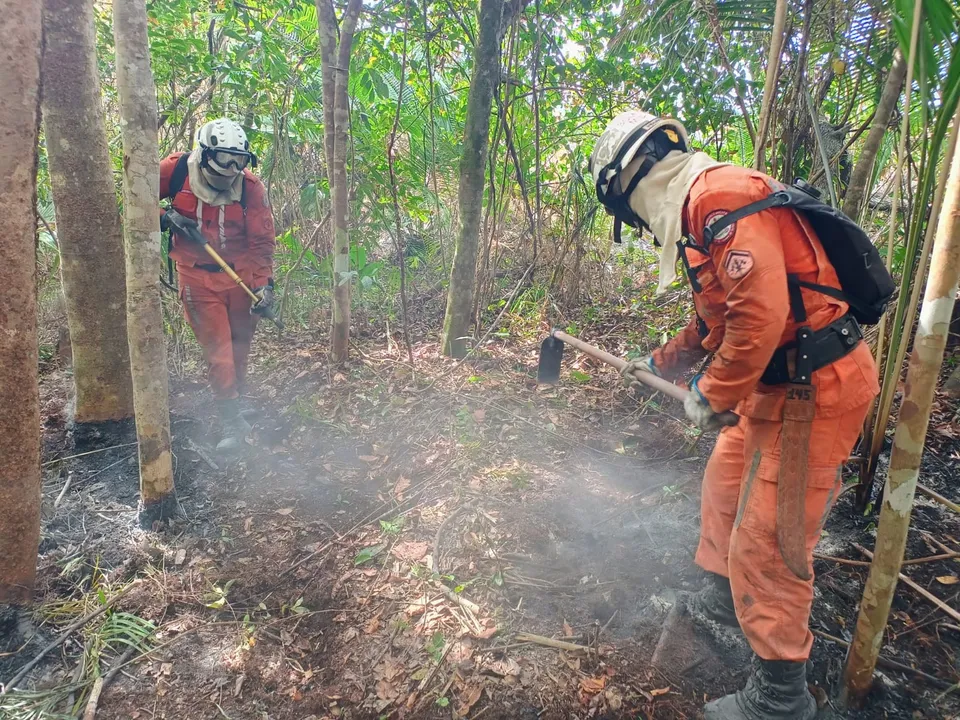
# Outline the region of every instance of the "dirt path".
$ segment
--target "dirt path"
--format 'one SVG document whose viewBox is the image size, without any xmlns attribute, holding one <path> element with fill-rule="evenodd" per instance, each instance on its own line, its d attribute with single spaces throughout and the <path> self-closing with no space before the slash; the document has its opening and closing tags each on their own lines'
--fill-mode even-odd
<svg viewBox="0 0 960 720">
<path fill-rule="evenodd" d="M 537 388 L 532 379 L 534 349 L 503 346 L 495 356 L 454 370 L 428 346 L 418 347 L 418 375 L 369 349 L 347 376 L 328 376 L 321 348 L 304 341 L 266 342 L 254 368 L 255 404 L 260 410 L 255 441 L 243 462 L 226 464 L 211 451 L 217 436 L 211 407 L 201 382 L 175 382 L 173 404 L 179 497 L 184 515 L 159 535 L 135 528 L 136 471 L 130 446 L 47 466 L 40 639 L 94 603 L 97 587 L 109 594 L 137 579 L 118 607 L 154 624 L 153 652 L 116 679 L 101 701 L 97 718 L 229 718 L 233 720 L 408 717 L 558 718 L 591 717 L 697 718 L 704 699 L 736 688 L 743 681 L 746 647 L 718 647 L 717 658 L 669 676 L 652 670 L 648 663 L 674 592 L 699 588 L 702 575 L 692 562 L 698 528 L 698 482 L 711 438 L 695 444 L 677 408 L 625 398 L 609 373 L 584 365 L 558 388 Z M 900 591 L 884 654 L 953 683 L 960 636 L 940 614 Z M 866 568 L 819 560 L 814 627 L 849 638 Z M 948 717 L 957 711 L 938 689 L 898 673 L 886 673 L 863 717 Z M 852 514 L 846 496 L 828 526 L 823 553 L 855 558 L 852 541 L 871 545 L 868 519 Z M 933 540 L 917 531 L 908 553 L 930 555 L 935 540 L 960 549 L 958 520 L 940 507 L 921 500 L 915 525 L 936 532 Z M 60 377 L 46 377 L 47 453 L 51 460 L 64 454 Z M 826 700 L 842 661 L 842 649 L 818 639 L 810 672 Z M 946 482 L 957 461 L 955 439 L 945 436 L 931 454 L 929 482 L 954 495 Z M 951 603 L 954 568 L 947 562 L 915 566 L 910 574 Z M 66 671 L 57 659 L 38 671 L 39 684 L 57 684 L 97 634 L 89 632 L 65 643 Z M 558 650 L 523 641 L 517 632 L 562 639 L 583 650 Z M 31 655 L 32 646 L 0 660 L 2 679 Z M 100 656 L 108 666 L 123 648 L 107 646 Z M 68 476 L 73 488 L 52 508 Z"/>
</svg>

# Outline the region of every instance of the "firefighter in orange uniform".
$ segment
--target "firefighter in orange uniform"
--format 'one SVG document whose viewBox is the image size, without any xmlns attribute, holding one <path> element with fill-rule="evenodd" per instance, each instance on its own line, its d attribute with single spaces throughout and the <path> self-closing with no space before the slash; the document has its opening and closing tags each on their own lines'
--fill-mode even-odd
<svg viewBox="0 0 960 720">
<path fill-rule="evenodd" d="M 662 246 L 659 286 L 663 292 L 677 279 L 677 260 L 682 260 L 693 290 L 696 315 L 679 334 L 648 357 L 629 362 L 624 381 L 631 386 L 636 369 L 671 378 L 707 353 L 715 353 L 708 370 L 693 380 L 685 406 L 687 417 L 704 430 L 719 429 L 718 414 L 733 409 L 741 418 L 736 426 L 722 428 L 706 469 L 702 487 L 701 532 L 696 561 L 712 580 L 688 602 L 715 621 L 741 628 L 757 658 L 743 690 L 707 703 L 704 716 L 711 720 L 810 719 L 816 715 L 816 702 L 807 689 L 805 666 L 813 642 L 808 623 L 813 597 L 812 552 L 841 486 L 841 469 L 857 439 L 869 406 L 879 389 L 873 358 L 845 301 L 812 288 L 839 288 L 838 277 L 808 219 L 788 208 L 772 208 L 737 219 L 714 234 L 704 230 L 727 215 L 784 187 L 761 172 L 716 162 L 703 153 L 691 152 L 681 123 L 632 110 L 614 119 L 597 142 L 590 163 L 600 199 L 615 218 L 638 228 L 649 228 Z M 788 411 L 788 388 L 801 388 L 809 387 L 807 425 L 796 424 Z M 799 493 L 792 526 L 777 495 L 781 487 L 788 497 L 791 486 Z M 814 351 L 799 364 L 795 345 L 802 330 Z M 798 443 L 780 443 L 800 427 Z M 809 439 L 807 454 L 803 445 L 804 432 Z"/>
<path fill-rule="evenodd" d="M 203 124 L 197 135 L 197 145 L 191 153 L 174 153 L 160 162 L 160 198 L 170 198 L 172 209 L 197 225 L 208 242 L 263 301 L 257 307 L 261 311 L 273 304 L 272 266 L 276 240 L 272 214 L 264 184 L 247 168 L 257 164 L 241 125 L 225 117 Z M 241 411 L 239 398 L 245 378 L 252 338 L 260 313 L 251 311 L 252 301 L 198 244 L 174 232 L 170 256 L 176 264 L 185 316 L 202 348 L 209 370 L 208 375 L 222 421 L 223 435 L 217 449 L 225 453 L 239 450 L 251 428 Z M 161 219 L 162 230 L 168 225 Z"/>
</svg>

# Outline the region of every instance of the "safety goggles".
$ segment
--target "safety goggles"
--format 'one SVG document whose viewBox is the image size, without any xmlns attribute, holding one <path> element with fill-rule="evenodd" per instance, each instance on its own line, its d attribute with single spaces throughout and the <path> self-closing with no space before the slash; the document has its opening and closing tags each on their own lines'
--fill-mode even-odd
<svg viewBox="0 0 960 720">
<path fill-rule="evenodd" d="M 256 156 L 251 153 L 242 151 L 219 149 L 208 149 L 210 160 L 225 169 L 233 168 L 238 172 L 243 171 L 250 163 L 256 168 Z"/>
</svg>

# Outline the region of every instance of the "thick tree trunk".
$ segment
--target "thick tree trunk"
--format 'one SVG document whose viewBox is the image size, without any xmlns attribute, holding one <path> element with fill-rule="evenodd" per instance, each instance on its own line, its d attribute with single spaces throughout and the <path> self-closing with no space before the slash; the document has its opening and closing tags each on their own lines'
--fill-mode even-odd
<svg viewBox="0 0 960 720">
<path fill-rule="evenodd" d="M 337 47 L 335 11 L 331 0 L 317 0 L 323 83 L 323 96 L 325 127 L 325 147 L 328 157 L 328 169 L 331 191 L 334 233 L 333 306 L 330 345 L 332 362 L 339 363 L 346 361 L 348 355 L 351 293 L 349 219 L 349 191 L 346 168 L 346 157 L 348 148 L 349 112 L 348 86 L 350 58 L 354 34 L 362 7 L 362 0 L 350 0 L 344 13 L 339 42 Z"/>
<path fill-rule="evenodd" d="M 475 282 L 480 226 L 482 218 L 484 183 L 484 171 L 489 138 L 490 119 L 493 95 L 500 73 L 499 57 L 502 17 L 504 13 L 504 0 L 481 0 L 479 38 L 475 51 L 473 73 L 468 97 L 467 114 L 460 168 L 459 189 L 459 230 L 455 244 L 442 338 L 443 353 L 455 357 L 463 357 L 467 351 L 467 342 Z"/>
<path fill-rule="evenodd" d="M 140 518 L 144 528 L 170 516 L 175 505 L 169 423 L 166 355 L 157 271 L 160 266 L 160 240 L 158 207 L 159 187 L 159 165 L 157 135 L 157 100 L 148 47 L 146 6 L 144 0 L 113 0 L 116 65 L 123 147 L 123 187 L 128 329 L 139 452 L 141 497 Z"/>
<path fill-rule="evenodd" d="M 36 213 L 35 206 L 38 130 L 40 102 L 41 0 L 0 0 L 0 34 L 4 46 L 0 57 L 0 149 L 0 265 L 0 379 L 0 561 L 0 603 L 22 604 L 30 601 L 34 586 L 40 527 L 40 421 L 37 372 L 38 362 L 36 277 Z"/>
<path fill-rule="evenodd" d="M 865 194 L 873 173 L 875 161 L 905 80 L 907 65 L 899 48 L 895 52 L 892 65 L 885 82 L 872 124 L 851 175 L 842 206 L 843 212 L 852 218 L 857 219 L 862 209 Z"/>
<path fill-rule="evenodd" d="M 931 409 L 960 278 L 960 153 L 955 148 L 950 161 L 950 171 L 931 258 L 931 268 L 909 364 L 903 399 L 895 435 L 887 483 L 880 515 L 876 545 L 845 670 L 845 691 L 849 702 L 858 704 L 870 688 L 903 557 Z"/>
<path fill-rule="evenodd" d="M 112 167 L 107 144 L 96 57 L 93 0 L 44 0 L 43 117 L 51 183 L 57 210 L 57 231 L 62 261 L 62 276 L 67 317 L 71 335 L 74 381 L 76 390 L 74 420 L 77 424 L 110 422 L 133 416 L 133 400 L 126 327 L 123 239 Z"/>
<path fill-rule="evenodd" d="M 784 40 L 787 10 L 787 0 L 777 0 L 776 5 L 764 85 L 764 92 L 759 123 L 758 134 L 754 147 L 754 168 L 761 171 L 765 170 L 765 145 L 767 137 L 775 99 L 780 65 L 780 61 Z"/>
</svg>

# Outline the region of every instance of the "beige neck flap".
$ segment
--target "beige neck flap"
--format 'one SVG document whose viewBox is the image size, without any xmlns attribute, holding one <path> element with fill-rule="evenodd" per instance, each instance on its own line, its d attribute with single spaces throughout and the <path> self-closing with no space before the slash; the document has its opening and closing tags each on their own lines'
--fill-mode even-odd
<svg viewBox="0 0 960 720">
<path fill-rule="evenodd" d="M 207 179 L 200 165 L 200 156 L 201 150 L 198 146 L 191 153 L 187 161 L 191 192 L 206 205 L 215 206 L 222 206 L 240 202 L 242 194 L 243 172 L 239 173 L 225 189 L 219 189 L 211 185 Z"/>
<path fill-rule="evenodd" d="M 670 153 L 662 160 L 655 163 L 648 174 L 640 181 L 629 199 L 630 206 L 647 224 L 662 245 L 658 289 L 658 294 L 665 293 L 678 278 L 677 265 L 679 254 L 678 246 L 682 235 L 682 211 L 691 187 L 699 176 L 707 170 L 726 164 L 714 160 L 704 152 L 686 153 L 677 150 Z M 621 187 L 626 187 L 642 162 L 643 156 L 638 156 L 625 168 L 620 178 Z"/>
</svg>

